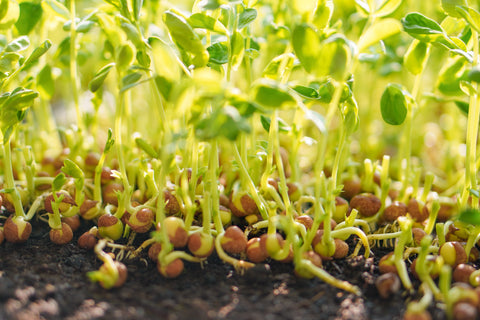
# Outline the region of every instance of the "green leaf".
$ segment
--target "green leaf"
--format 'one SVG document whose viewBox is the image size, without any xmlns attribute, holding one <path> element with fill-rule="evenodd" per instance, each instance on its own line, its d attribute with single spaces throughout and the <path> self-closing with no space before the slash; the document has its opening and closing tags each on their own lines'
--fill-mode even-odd
<svg viewBox="0 0 480 320">
<path fill-rule="evenodd" d="M 455 100 L 454 102 L 455 104 L 463 114 L 468 115 L 469 109 L 469 103 L 463 101 Z"/>
<path fill-rule="evenodd" d="M 67 180 L 67 179 L 64 173 L 63 172 L 59 172 L 61 173 L 57 174 L 52 183 L 52 192 L 55 193 L 60 190 L 61 190 L 64 185 L 66 184 Z"/>
<path fill-rule="evenodd" d="M 197 67 L 202 67 L 206 65 L 209 59 L 208 55 L 208 51 L 204 48 L 202 43 L 200 39 L 197 34 L 193 31 L 192 27 L 188 24 L 184 18 L 171 11 L 167 11 L 164 15 L 164 21 L 174 42 L 181 48 L 185 50 L 193 55 L 193 64 Z"/>
<path fill-rule="evenodd" d="M 16 1 L 6 0 L 2 0 L 0 3 L 0 30 L 5 30 L 10 29 L 12 25 L 16 23 L 18 19 L 20 14 L 20 10 L 19 5 Z"/>
<path fill-rule="evenodd" d="M 128 43 L 121 45 L 118 51 L 117 52 L 115 61 L 116 63 L 116 67 L 121 70 L 125 70 L 129 68 L 134 61 L 135 59 L 135 49 Z"/>
<path fill-rule="evenodd" d="M 39 46 L 33 50 L 33 51 L 23 64 L 23 67 L 26 67 L 34 63 L 51 48 L 52 44 L 50 40 L 46 40 Z"/>
<path fill-rule="evenodd" d="M 4 53 L 4 54 L 0 56 L 0 72 L 4 73 L 4 74 L 12 72 L 17 66 L 18 61 L 22 58 L 23 58 L 23 56 L 17 53 L 13 52 L 9 53 Z"/>
<path fill-rule="evenodd" d="M 236 140 L 239 134 L 243 132 L 250 133 L 251 128 L 246 119 L 242 117 L 237 109 L 232 106 L 226 106 L 222 108 L 219 108 L 205 118 L 196 123 L 195 128 L 195 132 L 197 137 L 203 140 L 208 140 L 220 137 L 224 137 L 232 141 Z"/>
<path fill-rule="evenodd" d="M 73 177 L 73 178 L 83 180 L 84 178 L 84 174 L 83 172 L 77 164 L 68 158 L 64 160 L 64 164 L 61 170 L 65 175 Z"/>
<path fill-rule="evenodd" d="M 334 10 L 334 7 L 333 0 L 318 0 L 314 13 L 312 21 L 316 28 L 322 30 L 326 28 L 330 23 L 331 18 Z"/>
<path fill-rule="evenodd" d="M 279 108 L 287 104 L 295 103 L 296 101 L 288 91 L 288 87 L 285 86 L 277 82 L 266 79 L 262 79 L 256 83 L 253 88 L 254 96 L 254 100 L 261 105 L 271 108 Z"/>
<path fill-rule="evenodd" d="M 142 0 L 133 0 L 133 14 L 135 21 L 137 21 L 138 22 L 140 18 L 141 9 L 143 5 L 144 1 Z"/>
<path fill-rule="evenodd" d="M 26 50 L 29 47 L 30 43 L 29 38 L 26 36 L 22 36 L 18 38 L 17 38 L 8 44 L 4 51 L 7 52 L 18 52 Z"/>
<path fill-rule="evenodd" d="M 30 33 L 41 19 L 43 11 L 41 4 L 32 2 L 22 2 L 19 4 L 20 14 L 15 26 L 17 30 L 20 35 L 26 35 Z"/>
<path fill-rule="evenodd" d="M 479 209 L 471 208 L 467 208 L 460 213 L 458 217 L 458 220 L 464 223 L 476 226 L 480 225 L 480 211 Z"/>
<path fill-rule="evenodd" d="M 134 72 L 127 75 L 122 78 L 122 86 L 124 87 L 128 87 L 137 82 L 141 79 L 142 75 L 142 74 L 138 72 Z"/>
<path fill-rule="evenodd" d="M 245 51 L 245 40 L 241 33 L 237 31 L 235 31 L 232 36 L 231 39 L 231 63 L 234 70 L 236 70 L 239 66 L 242 63 Z"/>
<path fill-rule="evenodd" d="M 103 151 L 105 154 L 108 153 L 114 144 L 115 140 L 113 139 L 113 135 L 112 130 L 113 129 L 109 128 L 107 134 L 107 140 L 105 144 L 104 151 Z"/>
<path fill-rule="evenodd" d="M 257 18 L 257 10 L 252 8 L 247 8 L 239 15 L 238 28 L 240 30 L 248 25 L 252 22 Z"/>
<path fill-rule="evenodd" d="M 479 65 L 475 65 L 469 72 L 468 75 L 468 79 L 473 82 L 480 83 L 480 67 Z"/>
<path fill-rule="evenodd" d="M 173 85 L 173 84 L 170 80 L 163 76 L 157 75 L 159 76 L 155 76 L 154 80 L 157 87 L 159 91 L 162 95 L 165 100 L 169 101 L 170 99 L 170 93 L 172 89 Z"/>
<path fill-rule="evenodd" d="M 296 59 L 295 55 L 291 53 L 284 53 L 271 60 L 264 70 L 262 74 L 264 77 L 269 78 L 274 80 L 278 80 L 281 75 L 285 73 L 287 69 L 288 70 L 292 70 L 293 66 Z M 284 68 L 281 71 L 280 68 Z"/>
<path fill-rule="evenodd" d="M 317 90 L 313 89 L 315 88 L 299 85 L 297 85 L 291 88 L 296 91 L 301 97 L 309 99 L 318 99 L 320 96 Z"/>
<path fill-rule="evenodd" d="M 427 55 L 429 48 L 427 43 L 419 41 L 420 40 L 415 39 L 411 44 L 408 49 L 404 56 L 404 65 L 412 74 L 417 75 L 421 73 L 424 67 L 426 61 Z"/>
<path fill-rule="evenodd" d="M 335 34 L 322 42 L 321 50 L 318 55 L 318 60 L 323 63 L 317 63 L 315 67 L 315 75 L 322 77 L 331 77 L 338 81 L 343 81 L 346 75 L 347 67 L 351 59 L 352 50 L 351 47 L 352 43 L 339 34 Z"/>
<path fill-rule="evenodd" d="M 153 147 L 149 144 L 144 139 L 140 138 L 136 138 L 135 141 L 136 145 L 151 157 L 154 158 L 158 158 L 158 154 Z"/>
<path fill-rule="evenodd" d="M 477 89 L 473 86 L 471 82 L 463 80 L 461 80 L 460 83 L 460 89 L 468 96 L 473 96 L 477 94 L 478 93 Z"/>
<path fill-rule="evenodd" d="M 316 70 L 319 59 L 318 54 L 321 50 L 321 42 L 317 34 L 311 26 L 305 24 L 301 24 L 296 27 L 293 31 L 292 36 L 292 42 L 295 53 L 304 68 L 308 73 L 312 73 Z"/>
<path fill-rule="evenodd" d="M 400 85 L 396 84 L 388 84 L 381 98 L 381 112 L 383 120 L 387 123 L 391 125 L 399 125 L 403 123 L 406 117 L 408 110 L 408 105 L 406 97 L 406 92 Z"/>
<path fill-rule="evenodd" d="M 210 16 L 205 15 L 207 14 L 201 13 L 195 13 L 190 16 L 187 20 L 187 21 L 192 28 L 200 28 L 205 29 L 219 33 L 225 35 L 229 32 L 228 31 L 224 25 L 219 21 Z"/>
<path fill-rule="evenodd" d="M 369 27 L 362 37 L 360 39 L 358 43 L 358 48 L 359 52 L 363 52 L 363 51 L 372 45 L 380 41 L 396 34 L 401 31 L 401 23 L 397 20 L 392 18 L 388 18 L 379 20 Z"/>
<path fill-rule="evenodd" d="M 207 48 L 207 50 L 209 54 L 209 62 L 219 64 L 224 64 L 228 62 L 228 48 L 226 44 L 225 43 L 217 42 Z"/>
<path fill-rule="evenodd" d="M 407 33 L 413 37 L 422 41 L 430 42 L 435 41 L 439 39 L 444 37 L 444 31 L 438 23 L 431 19 L 426 17 L 419 13 L 408 13 L 401 21 L 404 29 Z"/>
<path fill-rule="evenodd" d="M 456 9 L 457 6 L 467 6 L 467 4 L 466 0 L 441 0 L 441 5 L 446 14 L 453 17 L 458 18 L 462 17 Z"/>
<path fill-rule="evenodd" d="M 285 133 L 291 131 L 291 127 L 282 119 L 281 118 L 277 118 L 278 130 L 279 132 L 283 132 Z M 262 126 L 267 132 L 269 132 L 271 123 L 271 119 L 270 118 L 263 115 L 260 115 L 260 118 Z"/>
<path fill-rule="evenodd" d="M 69 20 L 70 18 L 70 13 L 68 9 L 61 3 L 59 1 L 53 0 L 46 0 L 41 2 L 44 10 L 49 11 L 56 15 L 64 20 Z"/>
<path fill-rule="evenodd" d="M 458 6 L 455 8 L 459 15 L 465 19 L 473 29 L 474 29 L 478 32 L 480 32 L 480 15 L 477 11 L 472 8 L 463 6 Z"/>
<path fill-rule="evenodd" d="M 313 122 L 313 123 L 321 133 L 326 133 L 327 129 L 325 123 L 325 118 L 319 113 L 310 109 L 306 108 L 302 108 L 305 114 L 305 118 Z"/>
<path fill-rule="evenodd" d="M 91 29 L 95 24 L 96 23 L 90 20 L 77 18 L 75 20 L 75 24 L 76 32 L 81 33 L 85 33 L 91 30 Z M 69 20 L 64 23 L 63 28 L 64 31 L 70 31 L 71 23 L 73 21 Z"/>
<path fill-rule="evenodd" d="M 39 94 L 45 99 L 47 100 L 51 99 L 51 98 L 55 92 L 55 84 L 54 80 L 52 76 L 52 70 L 50 66 L 51 65 L 45 65 L 39 73 L 38 72 L 37 79 L 37 89 L 39 90 Z"/>
<path fill-rule="evenodd" d="M 116 63 L 110 63 L 103 67 L 95 74 L 94 78 L 90 81 L 89 86 L 90 91 L 95 92 L 101 87 L 105 80 L 108 74 L 115 64 Z"/>
<path fill-rule="evenodd" d="M 374 16 L 378 17 L 382 17 L 387 16 L 393 13 L 401 4 L 403 0 L 385 0 L 384 2 L 379 5 L 377 5 L 375 9 Z"/>
<path fill-rule="evenodd" d="M 460 88 L 460 81 L 469 79 L 468 78 L 466 70 L 465 72 L 467 61 L 461 57 L 455 57 L 452 59 L 447 60 L 447 64 L 443 66 L 438 75 L 436 85 L 438 89 L 442 94 L 451 96 L 454 95 L 461 95 L 463 94 Z"/>
</svg>

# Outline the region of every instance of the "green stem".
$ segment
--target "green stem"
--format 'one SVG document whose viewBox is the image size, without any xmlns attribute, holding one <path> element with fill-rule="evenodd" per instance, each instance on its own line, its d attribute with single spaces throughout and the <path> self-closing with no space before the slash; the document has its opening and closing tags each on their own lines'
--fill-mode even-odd
<svg viewBox="0 0 480 320">
<path fill-rule="evenodd" d="M 25 214 L 22 203 L 20 195 L 16 187 L 13 174 L 12 161 L 10 140 L 9 138 L 4 144 L 4 173 L 5 185 L 7 189 L 12 189 L 14 190 L 10 193 L 11 195 L 15 210 L 15 216 L 25 218 Z"/>
<path fill-rule="evenodd" d="M 75 22 L 76 15 L 75 0 L 70 0 L 70 16 L 71 20 L 70 31 L 70 77 L 72 93 L 72 97 L 75 107 L 76 114 L 77 120 L 77 125 L 80 131 L 80 132 L 84 132 L 84 127 L 83 122 L 82 115 L 79 104 L 78 84 L 77 77 L 77 61 L 76 38 L 76 20 Z"/>
</svg>

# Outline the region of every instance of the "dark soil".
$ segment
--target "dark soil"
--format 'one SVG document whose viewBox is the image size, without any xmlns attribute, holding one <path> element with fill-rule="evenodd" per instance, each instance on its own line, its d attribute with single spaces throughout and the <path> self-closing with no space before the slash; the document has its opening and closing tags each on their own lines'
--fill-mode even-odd
<svg viewBox="0 0 480 320">
<path fill-rule="evenodd" d="M 338 290 L 317 279 L 302 279 L 295 276 L 291 265 L 274 262 L 259 265 L 242 275 L 236 273 L 230 265 L 225 264 L 213 254 L 203 266 L 186 262 L 183 274 L 175 279 L 165 279 L 157 272 L 155 264 L 148 260 L 124 261 L 129 271 L 127 282 L 120 289 L 106 290 L 87 279 L 86 272 L 98 269 L 101 263 L 92 252 L 81 249 L 76 244 L 76 238 L 72 243 L 62 246 L 55 245 L 50 242 L 46 225 L 36 223 L 28 243 L 18 245 L 5 243 L 0 246 L 0 319 L 67 319 L 71 320 L 92 319 L 300 319 L 401 319 L 404 311 L 406 298 L 400 292 L 388 299 L 380 298 L 373 283 L 379 272 L 374 262 L 384 253 L 377 253 L 377 257 L 366 260 L 362 257 L 326 262 L 325 267 L 330 273 L 338 278 L 347 280 L 361 287 L 365 296 L 360 297 Z M 431 310 L 433 319 L 443 318 L 440 310 Z"/>
</svg>

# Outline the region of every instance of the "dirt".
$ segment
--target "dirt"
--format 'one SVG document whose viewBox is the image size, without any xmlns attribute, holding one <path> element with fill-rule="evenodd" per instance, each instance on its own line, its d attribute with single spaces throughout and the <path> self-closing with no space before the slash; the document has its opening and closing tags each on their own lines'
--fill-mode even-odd
<svg viewBox="0 0 480 320">
<path fill-rule="evenodd" d="M 374 279 L 379 275 L 375 263 L 384 253 L 376 251 L 375 258 L 366 259 L 361 257 L 325 262 L 325 269 L 337 278 L 347 280 L 363 289 L 363 296 L 356 296 L 336 289 L 317 279 L 303 279 L 295 276 L 292 265 L 274 262 L 258 265 L 241 276 L 213 254 L 203 266 L 186 262 L 184 272 L 177 279 L 165 279 L 157 271 L 155 266 L 148 258 L 125 262 L 129 272 L 127 281 L 121 288 L 106 290 L 87 279 L 86 272 L 98 269 L 101 263 L 92 252 L 79 248 L 76 244 L 76 237 L 73 242 L 62 246 L 52 244 L 49 239 L 47 226 L 43 223 L 34 223 L 33 233 L 25 244 L 3 243 L 0 247 L 0 319 L 65 319 L 72 320 L 95 319 L 297 319 L 402 319 L 406 300 L 401 291 L 387 299 L 382 299 L 375 290 Z M 443 319 L 441 309 L 432 309 L 432 318 Z M 89 226 L 83 225 L 83 231 Z"/>
</svg>

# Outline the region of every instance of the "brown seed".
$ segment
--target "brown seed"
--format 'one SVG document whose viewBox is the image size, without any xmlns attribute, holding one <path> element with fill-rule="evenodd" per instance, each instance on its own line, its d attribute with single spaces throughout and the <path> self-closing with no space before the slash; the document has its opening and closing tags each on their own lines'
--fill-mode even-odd
<svg viewBox="0 0 480 320">
<path fill-rule="evenodd" d="M 408 203 L 408 212 L 414 221 L 418 222 L 422 222 L 426 220 L 429 216 L 429 211 L 426 205 L 420 201 L 413 198 L 411 198 Z"/>
<path fill-rule="evenodd" d="M 202 232 L 196 232 L 189 236 L 188 243 L 188 247 L 191 253 L 197 257 L 201 258 L 205 258 L 211 255 L 213 251 L 214 247 L 214 241 L 212 236 Z"/>
<path fill-rule="evenodd" d="M 61 201 L 58 206 L 59 212 L 61 213 L 65 212 L 72 206 L 76 206 L 76 204 L 74 198 L 69 194 L 65 192 L 57 192 L 56 194 L 57 198 L 63 197 Z M 52 203 L 54 203 L 55 202 L 53 194 L 49 194 L 45 199 L 44 202 L 44 206 L 46 211 L 50 213 L 53 213 Z"/>
<path fill-rule="evenodd" d="M 254 263 L 260 263 L 264 261 L 268 258 L 268 254 L 265 248 L 261 246 L 261 241 L 259 237 L 254 237 L 256 238 L 252 238 L 247 242 L 247 246 L 246 253 L 249 260 Z"/>
<path fill-rule="evenodd" d="M 361 192 L 361 183 L 360 179 L 356 178 L 350 178 L 352 179 L 344 180 L 343 183 L 343 189 L 340 196 L 348 200 L 352 199 L 355 196 Z"/>
<path fill-rule="evenodd" d="M 61 218 L 62 222 L 63 222 L 69 225 L 72 231 L 75 231 L 80 227 L 81 223 L 80 219 L 78 215 L 76 215 L 69 217 L 65 217 Z"/>
<path fill-rule="evenodd" d="M 177 199 L 176 198 L 170 191 L 166 190 L 164 191 L 165 207 L 165 214 L 171 216 L 169 215 L 174 215 L 179 212 L 180 212 L 180 206 Z"/>
<path fill-rule="evenodd" d="M 245 251 L 247 247 L 247 239 L 244 233 L 239 227 L 235 226 L 229 226 L 225 231 L 224 236 L 221 240 L 221 245 L 223 249 L 227 252 L 231 254 L 237 254 L 241 253 Z"/>
<path fill-rule="evenodd" d="M 255 215 L 259 212 L 256 204 L 254 200 L 245 192 L 240 192 L 233 195 L 231 195 L 230 205 L 230 209 L 235 216 L 240 217 L 244 217 L 250 215 Z"/>
<path fill-rule="evenodd" d="M 471 274 L 476 270 L 473 266 L 466 264 L 462 263 L 455 267 L 452 277 L 455 282 L 460 282 L 470 284 L 470 280 L 469 279 Z"/>
<path fill-rule="evenodd" d="M 161 243 L 157 242 L 153 244 L 152 244 L 149 249 L 148 251 L 148 255 L 151 260 L 156 261 L 158 260 L 158 254 L 160 253 L 161 249 Z"/>
<path fill-rule="evenodd" d="M 413 239 L 415 247 L 416 246 L 420 246 L 420 244 L 423 238 L 427 235 L 425 231 L 423 229 L 419 228 L 412 228 Z"/>
<path fill-rule="evenodd" d="M 307 230 L 311 229 L 311 228 L 313 224 L 313 219 L 308 215 L 301 215 L 297 217 L 296 216 L 295 221 L 304 225 Z"/>
<path fill-rule="evenodd" d="M 333 220 L 338 223 L 344 220 L 349 208 L 349 204 L 348 204 L 347 200 L 341 197 L 337 196 L 335 199 L 335 209 L 332 215 Z"/>
<path fill-rule="evenodd" d="M 175 248 L 182 248 L 186 246 L 188 241 L 188 232 L 186 231 L 184 222 L 181 218 L 171 216 L 164 219 L 163 224 L 166 227 L 168 236 L 170 241 Z"/>
<path fill-rule="evenodd" d="M 53 243 L 61 245 L 69 243 L 72 239 L 73 238 L 73 234 L 72 230 L 69 225 L 65 223 L 61 223 L 61 229 L 51 229 L 49 233 L 50 239 Z"/>
<path fill-rule="evenodd" d="M 349 251 L 349 247 L 347 243 L 344 241 L 340 239 L 334 239 L 335 245 L 335 253 L 333 254 L 333 258 L 336 259 L 341 259 L 346 257 Z"/>
<path fill-rule="evenodd" d="M 383 274 L 389 273 L 393 273 L 398 274 L 398 272 L 395 265 L 394 258 L 394 254 L 395 253 L 391 252 L 381 258 L 378 265 L 380 273 Z"/>
<path fill-rule="evenodd" d="M 3 230 L 4 232 L 4 236 L 7 241 L 13 243 L 22 243 L 27 241 L 32 231 L 32 227 L 30 223 L 20 218 L 14 218 L 10 217 L 5 221 Z"/>
<path fill-rule="evenodd" d="M 80 205 L 79 213 L 82 217 L 82 218 L 86 220 L 90 220 L 93 219 L 99 215 L 101 211 L 100 211 L 98 207 L 97 208 L 98 201 L 91 200 L 89 199 L 85 199 L 81 206 Z"/>
<path fill-rule="evenodd" d="M 166 266 L 163 265 L 158 262 L 157 263 L 157 268 L 160 274 L 167 278 L 175 278 L 179 276 L 182 272 L 184 268 L 184 264 L 182 260 L 178 258 L 177 258 Z"/>
<path fill-rule="evenodd" d="M 358 210 L 361 215 L 365 217 L 370 217 L 375 215 L 379 210 L 381 206 L 381 202 L 379 198 L 373 194 L 368 193 L 364 193 L 355 196 L 351 199 L 350 203 L 350 207 Z"/>
<path fill-rule="evenodd" d="M 322 260 L 320 256 L 315 252 L 311 250 L 304 253 L 303 254 L 303 258 L 310 261 L 315 266 L 319 268 L 322 268 Z M 303 278 L 310 279 L 315 277 L 316 276 L 309 271 L 304 269 L 298 269 L 296 268 L 294 272 L 298 276 Z"/>
<path fill-rule="evenodd" d="M 94 152 L 90 152 L 85 156 L 84 163 L 87 170 L 93 171 L 98 164 L 100 159 L 100 155 L 98 153 Z"/>
<path fill-rule="evenodd" d="M 128 270 L 126 266 L 122 263 L 118 261 L 114 261 L 114 263 L 117 269 L 118 273 L 118 278 L 114 285 L 114 287 L 120 287 L 126 282 L 128 275 Z"/>
<path fill-rule="evenodd" d="M 467 262 L 467 258 L 465 249 L 463 247 L 460 243 L 455 241 L 450 241 L 452 242 L 447 242 L 442 245 L 439 249 L 439 253 L 443 258 L 445 262 L 453 268 L 454 268 L 460 264 L 463 264 Z"/>
<path fill-rule="evenodd" d="M 108 167 L 103 167 L 101 173 L 101 184 L 102 186 L 107 184 L 111 182 L 111 181 L 115 179 L 114 175 L 113 177 L 112 174 L 112 170 Z"/>
<path fill-rule="evenodd" d="M 420 312 L 415 312 L 409 311 L 407 310 L 404 315 L 403 320 L 430 320 L 432 319 L 430 314 L 428 310 L 418 311 Z"/>
<path fill-rule="evenodd" d="M 376 287 L 381 297 L 385 299 L 389 298 L 392 294 L 394 294 L 399 291 L 400 287 L 400 281 L 398 275 L 390 272 L 388 273 L 383 274 L 376 279 L 375 284 Z"/>
<path fill-rule="evenodd" d="M 394 201 L 393 203 L 386 207 L 383 213 L 383 218 L 386 222 L 390 223 L 395 222 L 397 218 L 401 216 L 405 216 L 407 213 L 407 207 L 408 206 L 403 203 L 398 201 Z"/>
<path fill-rule="evenodd" d="M 4 233 L 3 229 L 0 228 L 0 243 L 1 245 L 4 241 Z"/>
<path fill-rule="evenodd" d="M 477 311 L 475 307 L 469 303 L 465 302 L 459 302 L 454 305 L 452 314 L 454 315 L 454 319 L 457 320 L 475 320 L 477 316 Z"/>
<path fill-rule="evenodd" d="M 97 239 L 95 235 L 88 231 L 87 231 L 81 235 L 78 240 L 78 246 L 84 249 L 85 249 L 89 250 L 94 248 L 97 243 Z"/>
<path fill-rule="evenodd" d="M 440 203 L 440 207 L 439 211 L 437 215 L 437 221 L 440 222 L 445 222 L 449 220 L 452 216 L 456 214 L 456 205 L 457 207 L 456 201 L 448 198 L 445 199 L 445 200 Z"/>
<path fill-rule="evenodd" d="M 104 203 L 112 204 L 113 205 L 118 206 L 118 203 L 117 192 L 123 192 L 123 185 L 119 183 L 113 182 L 111 182 L 107 184 L 102 188 L 102 198 Z"/>
<path fill-rule="evenodd" d="M 141 208 L 140 210 L 136 211 L 127 218 L 126 223 L 130 226 L 132 230 L 138 233 L 145 233 L 149 231 L 153 225 L 153 221 L 155 217 L 154 213 L 151 209 L 147 208 Z"/>
</svg>

